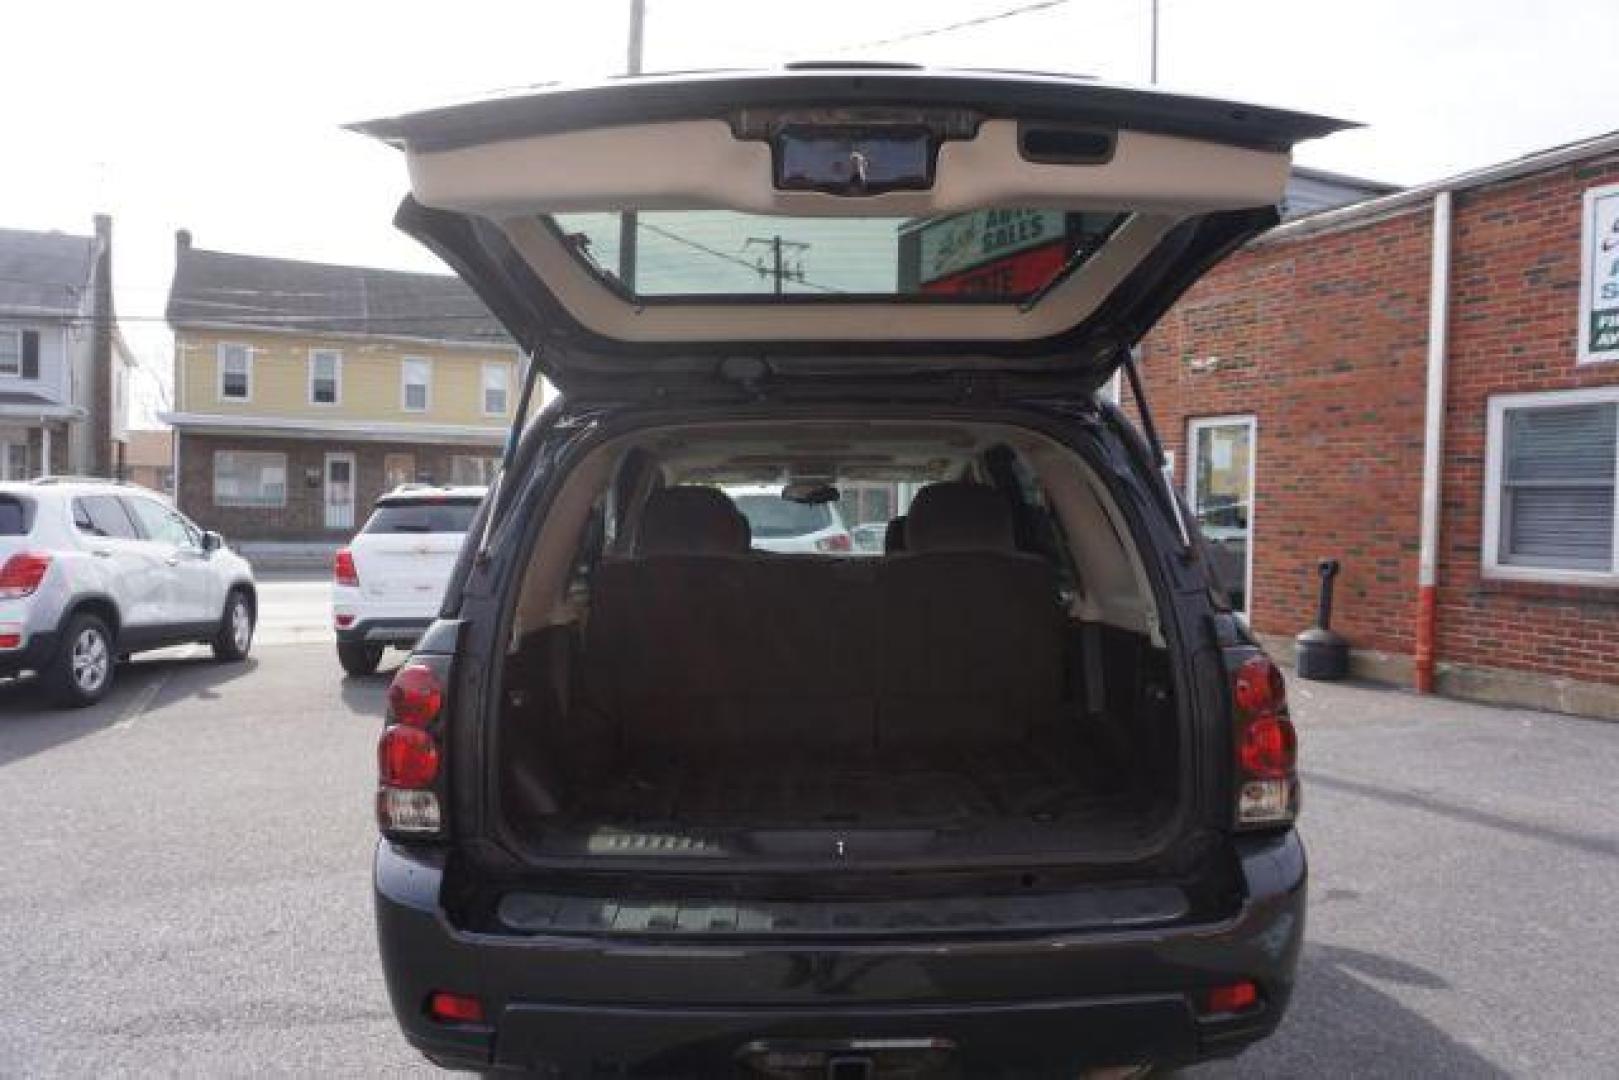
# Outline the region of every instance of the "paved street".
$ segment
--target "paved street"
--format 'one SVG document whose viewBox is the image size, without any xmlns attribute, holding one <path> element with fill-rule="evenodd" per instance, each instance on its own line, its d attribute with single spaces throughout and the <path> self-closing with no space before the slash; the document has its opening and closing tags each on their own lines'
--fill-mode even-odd
<svg viewBox="0 0 1619 1080">
<path fill-rule="evenodd" d="M 324 582 L 276 580 L 264 584 L 264 633 L 249 664 L 217 667 L 203 650 L 179 650 L 129 666 L 110 700 L 87 712 L 45 712 L 30 686 L 0 684 L 0 1070 L 4 1075 L 171 1074 L 395 1075 L 426 1071 L 394 1032 L 372 948 L 368 869 L 374 737 L 386 678 L 344 680 L 328 645 Z M 1591 1076 L 1610 1071 L 1619 1054 L 1612 1002 L 1619 987 L 1619 936 L 1611 930 L 1619 891 L 1619 725 L 1417 699 L 1400 693 L 1293 683 L 1307 769 L 1306 828 L 1315 877 L 1304 980 L 1282 1035 L 1234 1063 L 1200 1071 L 1199 1076 Z"/>
</svg>

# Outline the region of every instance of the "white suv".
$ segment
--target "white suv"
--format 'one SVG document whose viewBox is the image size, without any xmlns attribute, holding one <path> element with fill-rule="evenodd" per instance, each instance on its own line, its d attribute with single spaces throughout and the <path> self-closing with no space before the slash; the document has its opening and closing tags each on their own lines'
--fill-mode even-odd
<svg viewBox="0 0 1619 1080">
<path fill-rule="evenodd" d="M 135 652 L 189 642 L 208 642 L 219 660 L 242 660 L 250 648 L 256 619 L 257 597 L 250 564 L 227 548 L 218 533 L 202 531 L 157 494 L 135 486 L 108 481 L 51 478 L 23 483 L 0 483 L 0 677 L 34 670 L 56 703 L 81 707 L 100 700 L 110 688 L 115 663 Z"/>
<path fill-rule="evenodd" d="M 386 647 L 410 648 L 437 614 L 465 536 L 487 490 L 482 487 L 437 487 L 407 483 L 380 497 L 370 517 L 347 548 L 337 551 L 334 561 L 333 614 L 339 660 L 347 674 L 361 676 L 375 672 Z"/>
</svg>

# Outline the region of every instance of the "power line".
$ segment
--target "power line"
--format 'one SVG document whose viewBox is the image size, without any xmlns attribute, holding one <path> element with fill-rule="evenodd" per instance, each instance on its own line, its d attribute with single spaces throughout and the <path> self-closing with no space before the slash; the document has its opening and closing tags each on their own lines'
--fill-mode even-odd
<svg viewBox="0 0 1619 1080">
<path fill-rule="evenodd" d="M 760 268 L 754 263 L 743 257 L 722 251 L 668 229 L 643 220 L 640 227 L 671 240 L 707 254 L 745 268 L 755 275 Z M 839 293 L 844 290 L 821 284 L 800 277 L 795 279 L 798 284 L 826 293 Z"/>
</svg>

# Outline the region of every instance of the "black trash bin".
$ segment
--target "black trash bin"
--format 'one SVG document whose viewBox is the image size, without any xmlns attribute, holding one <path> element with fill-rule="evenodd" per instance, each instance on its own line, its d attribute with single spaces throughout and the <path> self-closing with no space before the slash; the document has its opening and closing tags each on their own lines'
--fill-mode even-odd
<svg viewBox="0 0 1619 1080">
<path fill-rule="evenodd" d="M 1341 568 L 1339 560 L 1325 559 L 1318 562 L 1317 571 L 1321 578 L 1316 625 L 1297 635 L 1295 665 L 1297 674 L 1302 678 L 1324 681 L 1343 679 L 1349 672 L 1349 643 L 1344 637 L 1330 629 L 1334 581 Z"/>
</svg>

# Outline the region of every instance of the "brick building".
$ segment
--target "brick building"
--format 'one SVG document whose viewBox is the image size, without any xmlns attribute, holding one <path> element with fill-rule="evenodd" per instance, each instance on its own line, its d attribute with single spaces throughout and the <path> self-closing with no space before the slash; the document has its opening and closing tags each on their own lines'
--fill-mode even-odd
<svg viewBox="0 0 1619 1080">
<path fill-rule="evenodd" d="M 216 252 L 196 248 L 183 230 L 177 237 L 176 269 L 167 313 L 175 334 L 174 410 L 161 417 L 173 427 L 177 505 L 198 522 L 260 552 L 278 543 L 336 545 L 350 536 L 379 494 L 402 482 L 482 484 L 491 477 L 518 398 L 519 351 L 473 293 L 458 278 Z"/>
<path fill-rule="evenodd" d="M 1282 651 L 1314 618 L 1320 557 L 1342 560 L 1333 624 L 1354 646 L 1354 668 L 1363 675 L 1464 696 L 1619 718 L 1619 547 L 1614 520 L 1619 434 L 1619 139 L 1617 133 L 1286 223 L 1230 258 L 1186 295 L 1143 344 L 1142 369 L 1152 409 L 1177 473 L 1255 630 Z"/>
</svg>

